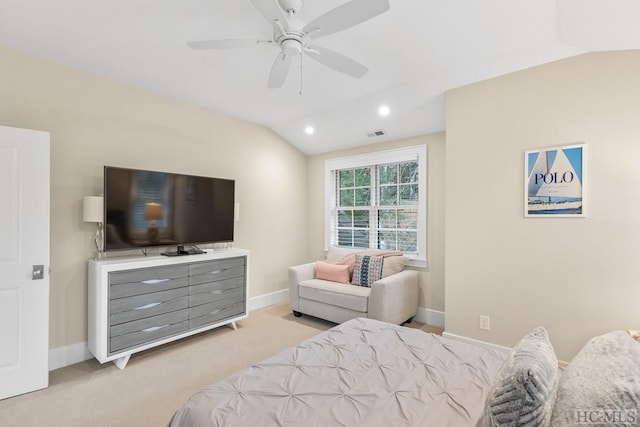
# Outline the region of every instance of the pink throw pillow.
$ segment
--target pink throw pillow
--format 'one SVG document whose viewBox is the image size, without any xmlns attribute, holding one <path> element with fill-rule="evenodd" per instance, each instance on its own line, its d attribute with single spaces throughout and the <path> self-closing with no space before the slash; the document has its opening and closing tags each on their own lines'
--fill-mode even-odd
<svg viewBox="0 0 640 427">
<path fill-rule="evenodd" d="M 321 261 L 316 261 L 316 279 L 320 279 L 330 281 L 346 284 L 350 284 L 349 265 L 341 265 L 333 264 Z"/>
</svg>

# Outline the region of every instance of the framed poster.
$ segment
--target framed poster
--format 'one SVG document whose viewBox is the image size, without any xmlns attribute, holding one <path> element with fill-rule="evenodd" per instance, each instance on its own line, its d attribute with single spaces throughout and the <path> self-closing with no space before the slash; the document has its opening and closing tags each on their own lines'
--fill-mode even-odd
<svg viewBox="0 0 640 427">
<path fill-rule="evenodd" d="M 578 144 L 566 146 L 525 151 L 525 170 L 524 207 L 525 217 L 585 217 L 585 176 L 584 172 L 585 144 Z"/>
</svg>

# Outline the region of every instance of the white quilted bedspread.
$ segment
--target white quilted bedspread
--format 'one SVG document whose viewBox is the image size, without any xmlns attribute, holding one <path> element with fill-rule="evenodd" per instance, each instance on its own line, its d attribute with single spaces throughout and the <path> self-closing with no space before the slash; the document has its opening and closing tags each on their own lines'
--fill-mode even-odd
<svg viewBox="0 0 640 427">
<path fill-rule="evenodd" d="M 194 395 L 173 417 L 169 426 L 248 426 L 414 426 L 455 427 L 474 426 L 482 411 L 486 395 L 504 359 L 503 355 L 486 348 L 451 340 L 417 330 L 368 319 L 359 318 L 349 321 L 213 385 Z"/>
</svg>

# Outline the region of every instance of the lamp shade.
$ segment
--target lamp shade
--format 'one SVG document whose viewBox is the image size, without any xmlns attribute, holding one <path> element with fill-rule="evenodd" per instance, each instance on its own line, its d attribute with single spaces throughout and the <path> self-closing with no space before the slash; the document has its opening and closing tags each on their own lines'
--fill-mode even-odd
<svg viewBox="0 0 640 427">
<path fill-rule="evenodd" d="M 99 196 L 85 196 L 83 199 L 83 222 L 103 222 L 103 197 Z"/>
<path fill-rule="evenodd" d="M 156 221 L 161 219 L 162 217 L 162 205 L 158 203 L 146 203 L 145 206 L 145 216 L 146 220 L 151 221 Z"/>
</svg>

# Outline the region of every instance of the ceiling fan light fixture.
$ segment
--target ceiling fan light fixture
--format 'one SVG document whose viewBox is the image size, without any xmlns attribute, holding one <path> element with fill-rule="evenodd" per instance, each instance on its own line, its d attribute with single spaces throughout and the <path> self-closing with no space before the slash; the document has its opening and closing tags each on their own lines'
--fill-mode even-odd
<svg viewBox="0 0 640 427">
<path fill-rule="evenodd" d="M 305 132 L 307 135 L 311 135 L 314 134 L 315 130 L 312 126 L 308 125 L 310 126 L 306 126 L 305 131 Z"/>
<path fill-rule="evenodd" d="M 293 39 L 287 39 L 281 42 L 282 51 L 287 55 L 292 56 L 299 55 L 302 50 L 302 44 L 300 41 Z"/>
<path fill-rule="evenodd" d="M 389 115 L 390 114 L 390 110 L 389 106 L 385 105 L 383 105 L 379 107 L 378 112 L 380 116 L 385 117 Z"/>
</svg>

